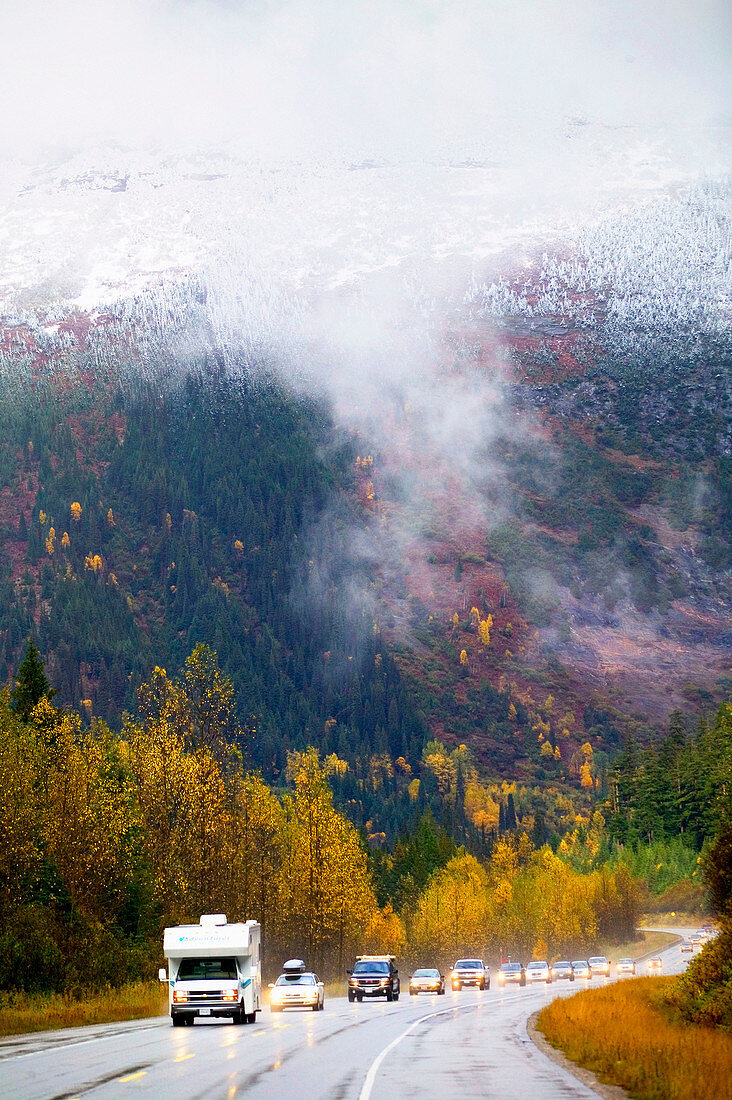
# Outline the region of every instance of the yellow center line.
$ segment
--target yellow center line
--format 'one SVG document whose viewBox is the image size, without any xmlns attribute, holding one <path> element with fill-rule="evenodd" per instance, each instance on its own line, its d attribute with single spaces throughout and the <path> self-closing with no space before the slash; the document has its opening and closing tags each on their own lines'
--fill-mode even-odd
<svg viewBox="0 0 732 1100">
<path fill-rule="evenodd" d="M 138 1079 L 147 1074 L 147 1071 L 142 1070 L 135 1073 L 122 1077 L 118 1079 L 119 1083 L 126 1083 Z"/>
<path fill-rule="evenodd" d="M 261 1030 L 260 1030 L 253 1033 L 252 1037 L 256 1037 L 262 1035 L 266 1033 L 265 1029 Z"/>
<path fill-rule="evenodd" d="M 181 1053 L 177 1055 L 173 1060 L 175 1062 L 181 1062 L 189 1059 L 195 1057 L 195 1053 Z"/>
</svg>

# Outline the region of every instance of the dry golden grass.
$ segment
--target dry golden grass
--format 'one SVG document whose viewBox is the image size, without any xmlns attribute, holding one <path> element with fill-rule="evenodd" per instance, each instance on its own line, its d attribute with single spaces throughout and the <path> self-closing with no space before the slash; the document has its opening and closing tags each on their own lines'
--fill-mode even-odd
<svg viewBox="0 0 732 1100">
<path fill-rule="evenodd" d="M 540 1012 L 537 1023 L 547 1040 L 572 1060 L 594 1072 L 605 1082 L 619 1085 L 640 1100 L 732 1100 L 732 1037 L 726 1033 L 681 1022 L 664 1003 L 664 994 L 674 979 L 645 977 L 615 983 L 601 989 L 588 990 L 568 998 L 558 998 Z"/>
<path fill-rule="evenodd" d="M 130 984 L 117 989 L 109 989 L 77 998 L 64 994 L 46 995 L 2 994 L 0 1001 L 0 1035 L 14 1035 L 46 1030 L 144 1018 L 165 1014 L 168 1010 L 167 987 L 156 982 Z"/>
<path fill-rule="evenodd" d="M 614 961 L 623 957 L 635 958 L 642 954 L 661 949 L 670 945 L 677 937 L 669 932 L 644 930 L 640 929 L 636 939 L 620 944 L 613 944 L 603 941 L 599 942 L 592 950 L 592 954 L 605 955 Z M 572 957 L 582 957 L 581 952 L 580 955 Z"/>
</svg>

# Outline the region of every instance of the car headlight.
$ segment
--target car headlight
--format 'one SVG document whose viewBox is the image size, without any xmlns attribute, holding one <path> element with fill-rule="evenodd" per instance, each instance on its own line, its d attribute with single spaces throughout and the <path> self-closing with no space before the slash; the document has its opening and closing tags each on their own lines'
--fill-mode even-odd
<svg viewBox="0 0 732 1100">
<path fill-rule="evenodd" d="M 225 989 L 222 993 L 222 1000 L 227 1001 L 237 1001 L 237 989 Z"/>
<path fill-rule="evenodd" d="M 187 992 L 180 990 L 175 990 L 173 994 L 173 1003 L 184 1003 L 188 1001 L 188 996 Z"/>
<path fill-rule="evenodd" d="M 388 983 L 388 979 L 386 978 L 381 978 L 379 984 L 382 986 L 386 986 Z"/>
<path fill-rule="evenodd" d="M 350 977 L 349 980 L 349 985 L 357 985 L 357 979 L 354 977 Z"/>
</svg>

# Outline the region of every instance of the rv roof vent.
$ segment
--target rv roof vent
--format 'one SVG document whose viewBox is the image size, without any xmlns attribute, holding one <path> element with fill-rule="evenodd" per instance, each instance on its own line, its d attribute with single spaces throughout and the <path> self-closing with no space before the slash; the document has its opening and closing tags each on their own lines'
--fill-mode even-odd
<svg viewBox="0 0 732 1100">
<path fill-rule="evenodd" d="M 227 924 L 227 918 L 225 914 L 205 914 L 200 916 L 200 926 L 222 926 Z"/>
</svg>

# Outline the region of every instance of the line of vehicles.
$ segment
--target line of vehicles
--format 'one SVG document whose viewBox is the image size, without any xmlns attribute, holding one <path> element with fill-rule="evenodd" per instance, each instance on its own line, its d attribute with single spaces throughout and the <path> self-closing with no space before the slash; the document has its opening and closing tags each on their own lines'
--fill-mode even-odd
<svg viewBox="0 0 732 1100">
<path fill-rule="evenodd" d="M 168 985 L 170 1014 L 174 1026 L 192 1025 L 199 1017 L 230 1018 L 236 1024 L 252 1024 L 263 1005 L 261 970 L 261 928 L 256 921 L 228 924 L 224 914 L 202 914 L 199 924 L 165 928 L 163 948 L 169 967 L 159 969 L 159 979 Z M 611 976 L 612 962 L 604 956 L 593 956 L 587 959 L 559 960 L 550 965 L 546 960 L 533 960 L 524 965 L 509 958 L 501 962 L 496 975 L 498 987 L 581 980 Z M 294 1007 L 323 1011 L 325 996 L 324 984 L 302 959 L 290 959 L 284 964 L 281 975 L 269 987 L 269 1004 L 273 1014 Z M 387 1002 L 399 1001 L 401 987 L 395 955 L 360 955 L 348 973 L 348 1002 L 384 997 Z M 491 989 L 491 972 L 481 958 L 459 958 L 449 972 L 449 983 L 454 992 L 464 988 Z M 409 996 L 425 993 L 445 995 L 447 980 L 438 967 L 423 967 L 409 975 Z M 710 925 L 703 926 L 692 938 L 681 943 L 681 952 L 700 947 L 714 933 Z M 620 958 L 615 964 L 615 975 L 636 975 L 636 962 L 631 958 Z M 662 970 L 663 960 L 659 954 L 646 962 L 649 974 Z"/>
</svg>

